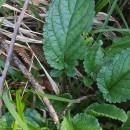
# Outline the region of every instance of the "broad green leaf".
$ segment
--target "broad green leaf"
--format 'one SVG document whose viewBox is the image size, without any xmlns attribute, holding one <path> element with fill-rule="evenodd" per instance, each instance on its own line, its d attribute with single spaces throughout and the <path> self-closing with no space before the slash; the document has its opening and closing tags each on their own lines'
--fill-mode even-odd
<svg viewBox="0 0 130 130">
<path fill-rule="evenodd" d="M 118 37 L 113 40 L 113 44 L 109 46 L 105 49 L 106 54 L 105 59 L 105 61 L 107 61 L 117 54 L 121 52 L 121 51 L 126 49 L 129 48 L 130 48 L 130 38 L 128 37 Z"/>
<path fill-rule="evenodd" d="M 123 125 L 121 129 L 122 130 L 130 130 L 130 111 L 126 114 L 128 115 L 128 119 L 127 120 Z"/>
<path fill-rule="evenodd" d="M 73 123 L 75 130 L 102 130 L 102 128 L 101 128 L 99 123 L 98 122 L 98 121 L 95 117 L 88 115 L 85 113 L 79 113 L 81 114 L 76 114 L 78 115 L 74 116 L 73 121 Z"/>
<path fill-rule="evenodd" d="M 11 114 L 19 124 L 21 128 L 25 129 L 23 130 L 28 130 L 28 128 L 26 124 L 27 123 L 24 123 L 16 111 L 14 106 L 11 102 L 6 91 L 4 91 L 3 95 L 3 99 L 6 106 Z"/>
<path fill-rule="evenodd" d="M 64 120 L 62 121 L 60 130 L 75 130 L 73 126 L 67 117 L 64 117 Z"/>
<path fill-rule="evenodd" d="M 42 128 L 40 127 L 45 127 L 45 123 L 46 125 L 45 120 L 45 119 L 41 117 L 39 113 L 35 110 L 33 110 L 29 108 L 27 108 L 24 113 L 24 115 L 27 120 L 30 124 L 32 124 L 37 127 Z"/>
<path fill-rule="evenodd" d="M 28 123 L 29 130 L 51 130 L 49 128 L 45 127 L 40 128 L 35 126 L 32 124 Z"/>
<path fill-rule="evenodd" d="M 62 70 L 64 71 L 70 76 L 74 75 L 74 68 L 77 64 L 77 59 L 82 59 L 86 49 L 86 45 L 81 44 L 84 40 L 81 34 L 82 34 L 83 30 L 90 30 L 90 28 L 93 22 L 94 12 L 94 0 L 53 0 L 50 6 L 49 5 L 49 10 L 47 14 L 46 22 L 43 28 L 44 33 L 43 34 L 44 38 L 43 40 L 44 44 L 43 48 L 44 50 L 45 56 L 49 64 L 56 69 Z"/>
<path fill-rule="evenodd" d="M 95 103 L 91 105 L 85 110 L 86 113 L 94 116 L 108 117 L 114 119 L 119 120 L 123 122 L 125 122 L 126 121 L 128 117 L 124 110 L 116 107 L 116 106 L 108 104 L 104 104 L 106 103 L 102 104 Z"/>
<path fill-rule="evenodd" d="M 13 129 L 13 125 L 14 119 L 11 115 L 10 113 L 6 113 L 5 115 L 0 118 L 0 130 L 12 130 Z"/>
<path fill-rule="evenodd" d="M 97 42 L 99 43 L 94 43 L 94 45 L 88 49 L 88 53 L 87 54 L 84 58 L 84 67 L 87 73 L 90 74 L 92 74 L 90 73 L 96 71 L 97 67 L 98 69 L 99 67 L 102 63 L 103 57 L 104 53 L 103 55 L 103 49 L 102 51 L 101 45 L 103 44 L 102 41 Z"/>
<path fill-rule="evenodd" d="M 129 95 L 130 85 L 130 66 L 129 68 L 130 62 L 130 48 L 125 50 L 124 50 L 112 57 L 110 61 L 104 65 L 102 67 L 98 75 L 97 76 L 97 81 L 98 87 L 103 94 L 104 97 L 107 101 L 115 103 L 118 102 L 118 103 L 123 102 L 124 102 L 130 99 L 130 93 Z"/>
</svg>

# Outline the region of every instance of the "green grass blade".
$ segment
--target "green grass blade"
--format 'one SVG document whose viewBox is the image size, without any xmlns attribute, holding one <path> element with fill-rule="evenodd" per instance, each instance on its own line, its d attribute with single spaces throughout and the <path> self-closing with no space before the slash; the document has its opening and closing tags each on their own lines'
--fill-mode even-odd
<svg viewBox="0 0 130 130">
<path fill-rule="evenodd" d="M 15 119 L 19 124 L 23 130 L 28 130 L 28 127 L 26 125 L 19 116 L 14 107 L 14 106 L 11 102 L 8 96 L 8 95 L 7 91 L 4 91 L 3 96 L 3 100 L 5 104 L 9 111 Z"/>
<path fill-rule="evenodd" d="M 112 28 L 108 29 L 102 29 L 91 31 L 90 34 L 95 34 L 100 33 L 113 31 L 120 32 L 125 32 L 130 33 L 130 30 L 128 29 L 119 29 L 115 28 Z"/>
<path fill-rule="evenodd" d="M 129 29 L 128 25 L 123 14 L 118 5 L 117 4 L 116 9 L 122 20 L 127 29 Z"/>
<path fill-rule="evenodd" d="M 98 11 L 99 12 L 108 4 L 109 0 L 102 0 L 102 2 L 101 2 L 97 5 L 96 6 L 95 10 L 97 15 Z"/>
<path fill-rule="evenodd" d="M 75 100 L 71 100 L 71 99 L 64 98 L 57 96 L 43 93 L 37 92 L 30 90 L 26 90 L 29 92 L 31 92 L 38 95 L 38 96 L 47 97 L 49 99 L 51 99 L 64 102 L 77 102 Z"/>
<path fill-rule="evenodd" d="M 110 10 L 107 17 L 106 18 L 106 19 L 101 29 L 101 30 L 106 28 L 107 25 L 110 17 L 112 15 L 113 11 L 115 8 L 117 4 L 117 1 L 119 0 L 114 0 L 114 1 Z M 97 41 L 101 38 L 103 33 L 100 33 L 99 36 L 98 36 L 96 41 Z"/>
<path fill-rule="evenodd" d="M 37 19 L 41 20 L 41 18 L 39 14 L 36 9 L 36 7 L 33 2 L 32 0 L 31 0 L 31 4 L 32 3 L 30 7 L 29 8 L 30 11 L 34 14 Z"/>
<path fill-rule="evenodd" d="M 20 89 L 16 91 L 16 103 L 17 111 L 20 117 L 24 122 L 25 123 L 26 123 L 26 119 L 24 118 L 23 113 L 25 105 L 25 104 L 22 100 L 22 98 L 20 94 L 21 94 L 22 90 Z"/>
<path fill-rule="evenodd" d="M 2 6 L 6 1 L 7 0 L 0 0 L 0 9 Z"/>
</svg>

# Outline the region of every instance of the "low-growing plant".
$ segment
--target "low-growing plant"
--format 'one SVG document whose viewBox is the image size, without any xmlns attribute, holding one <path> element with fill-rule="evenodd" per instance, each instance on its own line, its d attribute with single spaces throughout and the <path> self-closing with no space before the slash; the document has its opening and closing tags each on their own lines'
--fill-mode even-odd
<svg viewBox="0 0 130 130">
<path fill-rule="evenodd" d="M 111 16 L 114 11 L 120 14 L 123 24 L 128 27 L 124 17 L 118 5 L 118 0 L 101 0 L 97 2 L 96 0 L 52 0 L 47 8 L 47 14 L 43 28 L 43 52 L 49 66 L 48 72 L 57 80 L 61 94 L 55 96 L 50 94 L 45 94 L 26 89 L 26 94 L 24 98 L 21 96 L 22 92 L 22 89 L 16 90 L 15 95 L 16 99 L 11 101 L 10 101 L 8 92 L 6 89 L 3 94 L 3 100 L 6 107 L 10 111 L 0 118 L 0 130 L 7 129 L 39 130 L 37 129 L 46 130 L 121 130 L 130 130 L 130 117 L 129 104 L 130 96 L 129 92 L 130 88 L 130 45 L 129 30 L 120 28 L 120 29 L 115 28 L 108 24 L 110 18 L 114 21 Z M 46 97 L 50 99 L 53 106 L 59 116 L 60 122 L 59 126 L 55 125 L 50 116 L 46 114 L 46 118 L 41 116 L 41 113 L 46 112 L 47 108 L 40 102 L 41 97 Z M 96 20 L 95 16 L 108 4 L 111 7 L 107 7 L 108 13 L 104 18 L 105 22 L 99 21 L 95 22 Z M 19 79 L 23 76 L 17 72 L 12 69 L 7 72 L 15 74 L 13 76 Z M 106 32 L 113 32 L 110 34 L 115 34 L 115 38 L 106 37 Z M 35 102 L 30 109 L 28 102 L 33 98 L 35 98 Z M 0 67 L 3 67 L 3 60 L 0 59 Z M 36 61 L 34 64 L 38 64 Z M 21 75 L 18 78 L 17 75 Z"/>
<path fill-rule="evenodd" d="M 67 76 L 74 77 L 76 74 L 75 68 L 78 69 L 77 64 L 78 66 L 79 60 L 83 62 L 83 66 L 88 78 L 90 78 L 93 82 L 91 85 L 95 83 L 99 90 L 96 90 L 100 93 L 102 93 L 104 99 L 107 104 L 101 103 L 99 104 L 95 103 L 89 106 L 85 109 L 84 113 L 76 114 L 73 118 L 65 117 L 62 123 L 61 128 L 63 130 L 73 129 L 86 130 L 100 130 L 102 129 L 99 122 L 95 117 L 106 117 L 124 122 L 127 122 L 128 116 L 123 109 L 117 108 L 116 105 L 110 103 L 118 103 L 125 102 L 130 99 L 129 94 L 129 66 L 130 62 L 129 55 L 130 50 L 129 49 L 129 45 L 123 42 L 121 43 L 122 38 L 116 42 L 114 42 L 106 47 L 105 47 L 102 39 L 101 38 L 97 41 L 95 40 L 90 43 L 84 42 L 86 39 L 91 37 L 90 32 L 91 34 L 92 25 L 94 18 L 94 9 L 95 5 L 94 0 L 83 0 L 77 1 L 79 0 L 70 1 L 54 0 L 49 7 L 48 15 L 46 19 L 46 22 L 43 28 L 43 37 L 44 35 L 43 43 L 43 47 L 44 53 L 48 63 L 54 68 L 59 71 L 60 74 L 64 77 L 63 75 L 66 74 Z M 112 6 L 114 10 L 114 6 L 118 2 L 115 0 Z M 83 33 L 87 34 L 85 39 Z M 99 10 L 97 6 L 96 11 Z M 109 19 L 109 16 L 106 18 Z M 112 9 L 110 13 L 112 13 Z M 106 23 L 109 21 L 105 21 Z M 81 78 L 84 79 L 84 77 Z"/>
</svg>

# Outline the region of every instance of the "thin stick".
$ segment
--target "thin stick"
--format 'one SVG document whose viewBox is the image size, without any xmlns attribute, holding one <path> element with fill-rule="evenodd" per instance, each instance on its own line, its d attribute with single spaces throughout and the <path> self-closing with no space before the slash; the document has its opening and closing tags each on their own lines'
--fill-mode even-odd
<svg viewBox="0 0 130 130">
<path fill-rule="evenodd" d="M 43 87 L 36 81 L 34 77 L 23 64 L 13 52 L 12 58 L 15 63 L 20 70 L 21 70 L 24 75 L 29 81 L 31 83 L 34 90 L 41 93 L 45 93 L 43 91 Z M 41 99 L 47 107 L 49 111 L 50 115 L 52 118 L 54 122 L 58 126 L 60 125 L 59 118 L 51 103 L 49 99 L 45 97 L 42 97 Z M 4 40 L 2 40 L 1 44 L 2 42 L 2 47 L 6 49 L 6 51 L 8 50 L 8 46 L 5 42 Z"/>
<path fill-rule="evenodd" d="M 84 100 L 90 97 L 95 96 L 93 95 L 87 95 L 89 96 L 84 96 L 80 98 L 79 98 L 75 100 L 77 101 L 73 102 L 68 103 L 68 104 L 65 109 L 61 112 L 61 115 L 64 116 L 71 106 L 76 103 L 79 103 Z"/>
</svg>

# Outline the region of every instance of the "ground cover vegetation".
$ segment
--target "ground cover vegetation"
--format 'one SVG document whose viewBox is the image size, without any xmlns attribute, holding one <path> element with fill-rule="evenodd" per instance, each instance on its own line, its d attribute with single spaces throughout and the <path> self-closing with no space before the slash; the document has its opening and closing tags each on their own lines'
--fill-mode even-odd
<svg viewBox="0 0 130 130">
<path fill-rule="evenodd" d="M 130 130 L 130 32 L 129 28 L 130 24 L 129 16 L 130 8 L 130 0 L 45 0 L 1 0 L 0 3 L 0 130 Z"/>
</svg>

